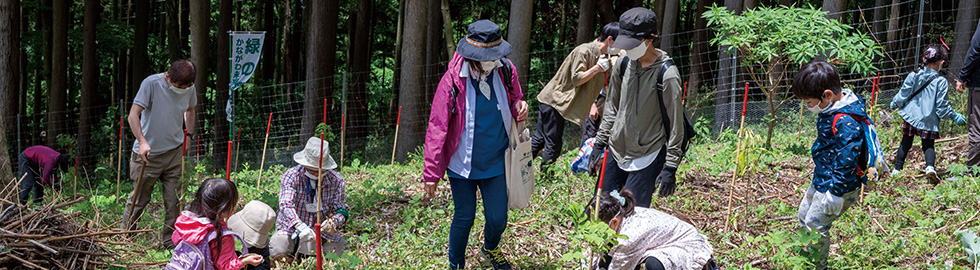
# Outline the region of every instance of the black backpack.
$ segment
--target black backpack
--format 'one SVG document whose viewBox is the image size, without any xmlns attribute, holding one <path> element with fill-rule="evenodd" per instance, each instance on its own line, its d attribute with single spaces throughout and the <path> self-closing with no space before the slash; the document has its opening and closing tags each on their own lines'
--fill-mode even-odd
<svg viewBox="0 0 980 270">
<path fill-rule="evenodd" d="M 662 93 L 664 86 L 663 78 L 667 69 L 673 65 L 672 60 L 668 60 L 663 63 L 657 76 L 657 80 L 656 90 L 665 132 L 669 137 L 671 133 L 671 127 L 670 122 L 664 102 Z M 685 135 L 682 141 L 681 149 L 682 153 L 681 158 L 683 158 L 689 147 L 689 143 L 697 134 L 686 110 L 687 109 L 683 107 Z M 626 56 L 622 56 L 618 70 L 621 81 L 621 83 L 628 66 L 630 59 Z"/>
<path fill-rule="evenodd" d="M 501 58 L 500 60 L 503 66 L 500 68 L 503 75 L 501 79 L 508 91 L 514 88 L 513 87 L 511 80 L 513 72 L 511 68 L 512 64 L 508 58 Z M 450 110 L 451 115 L 456 113 L 456 99 L 459 93 L 459 89 L 453 83 L 450 92 L 452 99 L 452 106 Z"/>
</svg>

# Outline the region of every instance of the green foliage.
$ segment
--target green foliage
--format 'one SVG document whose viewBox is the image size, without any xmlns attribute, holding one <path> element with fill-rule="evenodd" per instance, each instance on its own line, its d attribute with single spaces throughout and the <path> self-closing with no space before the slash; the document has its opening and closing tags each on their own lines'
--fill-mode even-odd
<svg viewBox="0 0 980 270">
<path fill-rule="evenodd" d="M 314 134 L 317 134 L 324 133 L 324 137 L 323 139 L 329 142 L 333 142 L 336 138 L 336 135 L 335 135 L 331 126 L 327 124 L 323 123 L 319 123 L 316 128 Z"/>
<path fill-rule="evenodd" d="M 960 236 L 960 242 L 963 249 L 967 256 L 969 262 L 974 264 L 974 268 L 980 268 L 980 248 L 980 238 L 978 238 L 975 232 L 971 230 L 963 230 L 955 232 Z"/>
<path fill-rule="evenodd" d="M 778 63 L 791 63 L 797 65 L 802 65 L 821 55 L 827 56 L 828 62 L 838 65 L 847 65 L 852 73 L 869 75 L 877 69 L 873 64 L 873 57 L 882 55 L 881 47 L 868 37 L 853 32 L 853 28 L 836 20 L 825 18 L 827 12 L 812 8 L 782 7 L 771 8 L 762 6 L 756 9 L 748 10 L 739 15 L 734 14 L 726 9 L 715 5 L 702 15 L 718 35 L 711 40 L 711 44 L 729 46 L 728 51 L 734 53 L 737 49 L 740 56 L 747 61 L 742 64 L 747 67 L 760 64 L 767 66 Z"/>
<path fill-rule="evenodd" d="M 571 220 L 574 226 L 574 231 L 569 237 L 572 241 L 572 246 L 570 250 L 562 255 L 561 261 L 570 262 L 586 260 L 590 261 L 590 266 L 596 262 L 594 255 L 607 253 L 612 247 L 618 244 L 618 239 L 626 239 L 626 236 L 619 235 L 609 227 L 609 225 L 599 220 L 590 218 L 590 214 L 585 211 L 588 207 L 573 202 L 566 208 L 562 210 L 565 217 Z"/>
<path fill-rule="evenodd" d="M 739 62 L 747 71 L 757 87 L 761 88 L 766 97 L 769 107 L 767 146 L 771 146 L 771 141 L 779 110 L 791 97 L 788 87 L 781 87 L 795 70 L 819 56 L 825 56 L 828 62 L 838 66 L 846 65 L 851 73 L 870 75 L 878 68 L 873 65 L 874 57 L 883 55 L 882 48 L 869 37 L 856 33 L 852 27 L 835 20 L 826 18 L 826 12 L 814 8 L 780 7 L 773 8 L 765 7 L 745 11 L 740 15 L 736 15 L 725 8 L 714 5 L 702 15 L 707 20 L 708 26 L 714 28 L 716 35 L 710 42 L 715 45 L 728 46 L 722 48 L 731 53 L 736 53 L 743 60 Z"/>
<path fill-rule="evenodd" d="M 806 248 L 810 245 L 816 244 L 820 236 L 818 233 L 802 230 L 798 230 L 793 232 L 781 231 L 777 231 L 767 235 L 756 237 L 756 240 L 765 240 L 771 248 L 768 252 L 769 257 L 772 258 L 779 269 L 792 269 L 796 270 L 811 269 L 819 258 L 820 250 Z"/>
</svg>

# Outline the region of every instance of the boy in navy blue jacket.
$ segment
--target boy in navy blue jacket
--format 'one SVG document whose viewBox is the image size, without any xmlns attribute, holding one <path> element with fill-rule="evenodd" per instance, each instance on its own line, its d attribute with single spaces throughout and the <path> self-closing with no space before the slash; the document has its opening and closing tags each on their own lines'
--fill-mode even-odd
<svg viewBox="0 0 980 270">
<path fill-rule="evenodd" d="M 811 154 L 815 165 L 813 180 L 801 202 L 798 216 L 800 224 L 809 231 L 817 231 L 821 236 L 818 243 L 807 248 L 819 250 L 821 255 L 815 269 L 825 269 L 830 245 L 830 237 L 829 230 L 834 222 L 858 199 L 861 181 L 858 175 L 858 161 L 863 149 L 864 133 L 858 118 L 867 119 L 864 99 L 847 89 L 842 89 L 838 73 L 835 67 L 824 61 L 814 61 L 803 66 L 794 78 L 792 87 L 795 97 L 806 103 L 807 110 L 818 114 L 817 126 L 817 137 L 811 149 Z"/>
</svg>

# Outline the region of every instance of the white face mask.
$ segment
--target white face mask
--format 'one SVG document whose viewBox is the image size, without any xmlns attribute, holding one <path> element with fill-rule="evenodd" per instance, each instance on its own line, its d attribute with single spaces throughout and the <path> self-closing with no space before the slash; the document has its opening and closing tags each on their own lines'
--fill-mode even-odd
<svg viewBox="0 0 980 270">
<path fill-rule="evenodd" d="M 317 179 L 318 177 L 314 175 L 309 172 L 305 172 L 304 174 L 310 179 Z"/>
<path fill-rule="evenodd" d="M 190 88 L 191 87 L 185 88 L 178 88 L 175 86 L 171 85 L 170 88 L 170 90 L 177 94 L 183 94 L 187 92 Z"/>
<path fill-rule="evenodd" d="M 807 107 L 807 110 L 813 113 L 820 113 L 824 112 L 828 110 L 833 106 L 834 102 L 830 102 L 826 107 L 822 108 L 820 108 L 820 103 L 822 103 L 822 101 L 821 99 L 818 103 L 811 107 Z"/>
<path fill-rule="evenodd" d="M 647 51 L 648 47 L 646 43 L 647 42 L 641 42 L 638 46 L 632 49 L 626 51 L 627 56 L 632 60 L 636 60 L 642 57 Z"/>
<path fill-rule="evenodd" d="M 487 72 L 492 70 L 498 66 L 499 60 L 495 60 L 493 61 L 480 61 L 480 63 L 481 67 L 484 72 Z"/>
</svg>

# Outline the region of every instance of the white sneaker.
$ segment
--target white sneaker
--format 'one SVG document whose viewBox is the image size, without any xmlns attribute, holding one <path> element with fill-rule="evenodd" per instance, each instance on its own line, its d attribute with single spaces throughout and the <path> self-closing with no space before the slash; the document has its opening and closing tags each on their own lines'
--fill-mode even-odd
<svg viewBox="0 0 980 270">
<path fill-rule="evenodd" d="M 940 180 L 934 167 L 932 166 L 927 166 L 925 169 L 925 173 L 928 180 L 929 180 L 930 184 L 936 185 L 940 183 Z"/>
<path fill-rule="evenodd" d="M 896 169 L 893 169 L 890 173 L 891 176 L 896 176 L 901 173 L 901 171 Z"/>
</svg>

